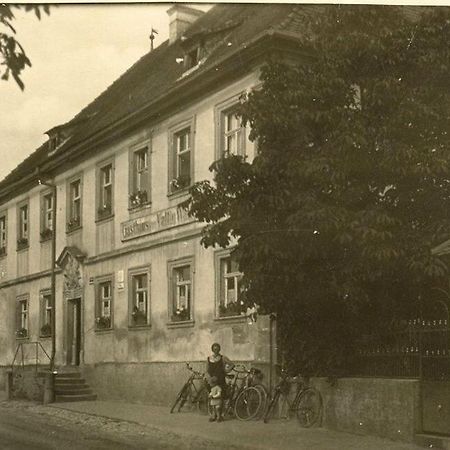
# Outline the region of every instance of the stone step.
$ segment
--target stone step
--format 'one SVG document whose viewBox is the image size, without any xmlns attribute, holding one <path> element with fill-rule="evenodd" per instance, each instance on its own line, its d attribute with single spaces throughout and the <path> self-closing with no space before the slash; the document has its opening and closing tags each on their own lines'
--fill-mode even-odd
<svg viewBox="0 0 450 450">
<path fill-rule="evenodd" d="M 56 375 L 56 379 L 61 378 L 81 378 L 81 373 L 79 372 L 58 372 Z"/>
<path fill-rule="evenodd" d="M 67 394 L 60 395 L 62 394 L 57 394 L 55 397 L 55 401 L 58 402 L 69 402 L 88 401 L 92 401 L 96 400 L 97 396 L 96 394 Z"/>
<path fill-rule="evenodd" d="M 78 388 L 80 387 L 74 388 L 62 388 L 64 389 L 59 388 L 55 388 L 55 394 L 58 395 L 78 395 L 93 394 L 92 388 L 91 390 L 88 385 L 83 386 L 85 387 Z"/>
<path fill-rule="evenodd" d="M 55 381 L 55 385 L 77 385 L 84 384 L 85 382 L 85 380 L 81 378 L 56 378 Z"/>
</svg>

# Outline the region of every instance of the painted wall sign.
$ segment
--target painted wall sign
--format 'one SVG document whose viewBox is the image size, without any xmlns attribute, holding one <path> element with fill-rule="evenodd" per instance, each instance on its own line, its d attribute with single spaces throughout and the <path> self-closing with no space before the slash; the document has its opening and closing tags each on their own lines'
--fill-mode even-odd
<svg viewBox="0 0 450 450">
<path fill-rule="evenodd" d="M 121 225 L 121 240 L 125 241 L 161 231 L 180 225 L 195 221 L 195 219 L 189 217 L 186 210 L 178 206 L 176 206 L 163 210 L 135 219 L 124 222 Z"/>
</svg>

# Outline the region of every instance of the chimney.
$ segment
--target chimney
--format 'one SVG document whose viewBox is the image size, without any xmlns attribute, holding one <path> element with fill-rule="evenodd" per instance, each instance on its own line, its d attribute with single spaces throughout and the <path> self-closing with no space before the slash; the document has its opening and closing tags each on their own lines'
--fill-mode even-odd
<svg viewBox="0 0 450 450">
<path fill-rule="evenodd" d="M 204 12 L 191 7 L 184 4 L 177 3 L 172 6 L 167 12 L 169 16 L 169 43 L 171 44 L 181 37 L 185 32 L 198 18 L 204 14 Z"/>
</svg>

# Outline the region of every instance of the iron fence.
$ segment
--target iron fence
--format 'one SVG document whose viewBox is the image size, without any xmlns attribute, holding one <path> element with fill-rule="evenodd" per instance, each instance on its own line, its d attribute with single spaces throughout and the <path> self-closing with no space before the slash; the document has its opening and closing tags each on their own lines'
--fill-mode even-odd
<svg viewBox="0 0 450 450">
<path fill-rule="evenodd" d="M 351 374 L 357 376 L 415 378 L 422 378 L 432 380 L 450 380 L 450 338 L 449 321 L 445 319 L 412 319 L 393 322 L 387 332 L 365 337 L 356 346 L 356 353 Z"/>
</svg>

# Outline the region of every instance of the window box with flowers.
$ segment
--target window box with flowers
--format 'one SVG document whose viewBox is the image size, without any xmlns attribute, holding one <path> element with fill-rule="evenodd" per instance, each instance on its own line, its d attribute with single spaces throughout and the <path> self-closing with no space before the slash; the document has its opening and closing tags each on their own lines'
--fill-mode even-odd
<svg viewBox="0 0 450 450">
<path fill-rule="evenodd" d="M 20 250 L 27 248 L 29 245 L 29 243 L 28 238 L 26 238 L 22 237 L 17 240 L 17 249 Z"/>
<path fill-rule="evenodd" d="M 172 193 L 185 189 L 189 187 L 191 183 L 190 177 L 186 176 L 179 176 L 179 177 L 172 179 L 170 183 L 171 191 Z"/>
<path fill-rule="evenodd" d="M 50 240 L 53 234 L 53 233 L 52 229 L 48 228 L 44 228 L 41 232 L 40 234 L 42 242 L 43 241 Z"/>
<path fill-rule="evenodd" d="M 236 302 L 231 302 L 226 305 L 222 304 L 219 305 L 219 317 L 232 317 L 241 316 L 245 315 L 247 309 L 248 308 L 244 306 L 244 301 L 234 301 Z"/>
<path fill-rule="evenodd" d="M 96 318 L 96 326 L 97 330 L 104 330 L 111 329 L 111 317 L 109 316 L 100 316 Z"/>
<path fill-rule="evenodd" d="M 97 211 L 98 213 L 98 218 L 101 219 L 108 217 L 112 215 L 112 208 L 111 204 L 105 204 L 101 206 L 100 206 Z"/>
<path fill-rule="evenodd" d="M 21 339 L 29 337 L 28 336 L 28 330 L 25 328 L 21 328 L 16 331 L 16 337 Z"/>
<path fill-rule="evenodd" d="M 148 204 L 148 196 L 147 191 L 143 190 L 138 190 L 129 195 L 130 207 L 133 208 L 138 208 L 147 204 Z"/>
<path fill-rule="evenodd" d="M 81 225 L 81 221 L 79 216 L 69 219 L 69 220 L 67 223 L 67 229 L 68 231 L 72 231 L 80 227 Z"/>
<path fill-rule="evenodd" d="M 147 316 L 145 312 L 140 310 L 135 306 L 131 315 L 132 316 L 133 324 L 137 326 L 142 325 L 147 325 L 148 321 L 147 320 Z"/>
<path fill-rule="evenodd" d="M 40 330 L 40 336 L 43 337 L 50 337 L 52 333 L 52 329 L 50 324 L 47 323 L 43 325 L 42 326 Z"/>
<path fill-rule="evenodd" d="M 180 322 L 189 321 L 191 320 L 190 315 L 190 311 L 186 308 L 181 307 L 181 308 L 175 310 L 171 317 L 171 321 L 174 322 Z"/>
</svg>

